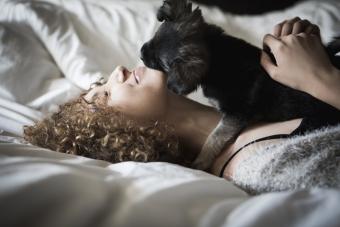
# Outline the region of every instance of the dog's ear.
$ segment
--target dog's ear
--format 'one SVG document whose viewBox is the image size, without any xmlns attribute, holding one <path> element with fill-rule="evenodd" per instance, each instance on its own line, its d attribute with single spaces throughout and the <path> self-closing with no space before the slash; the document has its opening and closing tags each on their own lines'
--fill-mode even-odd
<svg viewBox="0 0 340 227">
<path fill-rule="evenodd" d="M 164 0 L 162 5 L 159 9 L 157 13 L 157 18 L 160 22 L 165 21 L 173 21 L 178 20 L 188 15 L 192 12 L 192 3 L 191 3 L 186 0 Z"/>
<path fill-rule="evenodd" d="M 198 7 L 188 15 L 181 20 L 179 24 L 178 22 L 176 25 L 177 30 L 182 32 L 180 33 L 184 35 L 186 36 L 189 36 L 193 34 L 197 37 L 198 34 L 203 34 L 205 30 L 203 30 L 207 27 L 204 25 L 206 25 L 203 18 L 201 10 Z"/>
<path fill-rule="evenodd" d="M 171 69 L 168 74 L 168 79 L 167 84 L 168 88 L 178 94 L 184 95 L 188 94 L 197 89 L 206 73 L 207 72 L 208 62 L 205 58 L 194 58 L 188 55 L 187 58 L 176 59 L 174 63 L 171 65 Z"/>
</svg>

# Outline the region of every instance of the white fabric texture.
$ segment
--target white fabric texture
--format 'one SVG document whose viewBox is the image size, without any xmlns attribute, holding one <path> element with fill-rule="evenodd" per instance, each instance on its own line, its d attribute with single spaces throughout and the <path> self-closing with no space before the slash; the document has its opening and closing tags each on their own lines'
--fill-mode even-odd
<svg viewBox="0 0 340 227">
<path fill-rule="evenodd" d="M 1 136 L 0 151 L 0 226 L 200 226 L 284 226 L 286 222 L 290 226 L 337 226 L 339 214 L 340 195 L 337 190 L 307 190 L 282 193 L 271 193 L 251 199 L 243 192 L 224 180 L 203 172 L 165 163 L 148 163 L 144 164 L 129 162 L 111 165 L 105 162 L 53 152 L 20 143 L 19 138 L 2 136 Z M 130 68 L 140 64 L 138 59 L 140 46 L 151 37 L 159 25 L 155 16 L 161 0 L 46 0 L 36 1 L 14 0 L 0 0 L 0 133 L 22 136 L 22 125 L 29 124 L 55 109 L 57 105 L 79 94 L 102 75 L 106 77 L 118 65 L 124 65 Z M 279 11 L 257 16 L 238 16 L 224 13 L 216 8 L 202 7 L 206 19 L 221 26 L 230 34 L 243 38 L 256 45 L 261 46 L 261 37 L 272 29 L 275 24 L 285 19 L 298 15 L 320 25 L 325 43 L 340 30 L 340 3 L 336 1 L 305 1 L 284 11 Z M 203 103 L 208 103 L 199 91 L 189 96 Z"/>
<path fill-rule="evenodd" d="M 121 227 L 148 226 L 175 226 L 182 227 L 197 226 L 201 227 L 220 226 L 244 227 L 283 226 L 315 227 L 320 226 L 338 226 L 340 219 L 340 191 L 333 189 L 323 189 L 301 190 L 277 193 L 269 193 L 251 198 L 227 181 L 203 172 L 182 167 L 177 165 L 157 162 L 153 163 L 145 163 L 127 162 L 116 164 L 51 151 L 19 143 L 20 141 L 12 139 L 10 143 L 0 142 L 0 226 L 23 227 L 60 227 L 102 227 L 117 226 Z M 0 138 L 8 141 L 10 138 Z"/>
<path fill-rule="evenodd" d="M 230 211 L 248 197 L 229 182 L 206 173 L 167 163 L 146 163 L 126 162 L 112 165 L 106 162 L 68 155 L 30 146 L 11 143 L 2 143 L 0 147 L 0 226 L 57 226 L 74 226 L 184 226 L 196 226 L 200 224 L 200 218 L 210 207 L 220 204 L 222 200 L 227 198 L 228 205 L 223 211 Z"/>
</svg>

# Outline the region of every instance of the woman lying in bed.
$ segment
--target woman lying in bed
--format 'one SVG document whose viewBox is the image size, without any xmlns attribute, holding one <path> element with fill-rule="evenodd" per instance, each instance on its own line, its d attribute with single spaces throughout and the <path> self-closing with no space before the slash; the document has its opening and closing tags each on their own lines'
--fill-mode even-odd
<svg viewBox="0 0 340 227">
<path fill-rule="evenodd" d="M 99 83 L 76 100 L 60 106 L 60 111 L 33 126 L 25 127 L 25 138 L 33 144 L 58 151 L 116 162 L 132 160 L 137 161 L 165 161 L 189 166 L 200 151 L 206 139 L 220 120 L 221 115 L 217 110 L 173 93 L 166 88 L 166 76 L 161 72 L 140 66 L 131 72 L 120 65 L 113 72 L 106 83 Z M 339 141 L 339 135 L 330 130 L 321 131 L 317 134 L 305 133 L 301 119 L 294 119 L 284 122 L 268 123 L 264 122 L 253 125 L 244 130 L 232 144 L 223 150 L 210 169 L 211 173 L 231 180 L 250 193 L 255 193 L 313 186 L 339 186 L 339 180 L 333 176 L 334 167 L 338 166 L 336 155 L 332 149 L 328 150 L 327 160 L 317 157 L 320 144 L 324 146 L 325 140 L 327 145 L 331 147 L 333 142 Z M 332 66 L 321 44 L 317 26 L 296 18 L 277 25 L 273 35 L 266 35 L 263 42 L 270 47 L 277 61 L 277 66 L 272 63 L 268 55 L 263 53 L 261 61 L 263 66 L 274 79 L 286 85 L 308 93 L 340 110 L 340 72 Z M 295 130 L 302 134 L 291 138 L 282 138 L 275 135 L 290 135 Z"/>
</svg>

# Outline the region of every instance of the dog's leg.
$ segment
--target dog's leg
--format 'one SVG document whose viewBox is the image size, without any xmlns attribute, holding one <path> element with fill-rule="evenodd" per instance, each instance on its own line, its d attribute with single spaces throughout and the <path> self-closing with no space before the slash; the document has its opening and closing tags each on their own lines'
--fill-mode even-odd
<svg viewBox="0 0 340 227">
<path fill-rule="evenodd" d="M 224 116 L 218 124 L 217 126 L 208 137 L 204 145 L 203 146 L 201 151 L 193 163 L 192 167 L 196 169 L 207 170 L 212 164 L 214 160 L 217 156 L 227 144 L 231 143 L 240 132 L 246 124 L 245 122 L 237 118 L 230 116 Z"/>
</svg>

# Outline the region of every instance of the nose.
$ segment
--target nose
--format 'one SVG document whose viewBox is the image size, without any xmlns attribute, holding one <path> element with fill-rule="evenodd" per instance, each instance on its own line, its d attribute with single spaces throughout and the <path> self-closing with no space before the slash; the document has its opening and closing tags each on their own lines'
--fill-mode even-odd
<svg viewBox="0 0 340 227">
<path fill-rule="evenodd" d="M 147 54 L 147 43 L 146 43 L 142 46 L 141 51 L 141 59 L 143 62 L 146 58 Z"/>
</svg>

